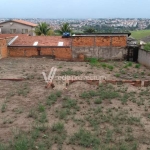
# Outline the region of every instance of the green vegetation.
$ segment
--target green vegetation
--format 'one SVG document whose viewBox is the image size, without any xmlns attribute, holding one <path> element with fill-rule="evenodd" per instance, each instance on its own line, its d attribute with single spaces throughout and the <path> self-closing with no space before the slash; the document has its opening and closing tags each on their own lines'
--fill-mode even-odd
<svg viewBox="0 0 150 150">
<path fill-rule="evenodd" d="M 94 29 L 96 33 L 120 33 L 132 31 L 136 30 L 137 27 L 118 27 L 118 28 L 111 26 L 113 27 L 111 27 L 107 25 L 100 25 L 102 26 L 98 25 L 91 25 L 93 26 L 89 25 L 86 25 L 82 27 L 81 30 L 84 31 L 86 29 L 90 28 Z"/>
<path fill-rule="evenodd" d="M 84 99 L 88 98 L 97 97 L 98 95 L 99 99 L 100 100 L 95 100 L 95 102 L 96 102 L 107 99 L 111 99 L 120 97 L 118 93 L 112 88 L 110 87 L 112 86 L 108 86 L 106 89 L 102 86 L 99 86 L 99 89 L 96 91 L 92 91 L 84 92 L 79 96 Z"/>
<path fill-rule="evenodd" d="M 51 129 L 52 133 L 50 134 L 52 134 L 52 138 L 50 139 L 52 139 L 52 143 L 56 143 L 58 145 L 58 149 L 62 150 L 60 149 L 62 149 L 62 145 L 66 138 L 67 134 L 63 123 L 59 122 L 53 124 Z"/>
<path fill-rule="evenodd" d="M 54 104 L 61 95 L 61 93 L 62 92 L 59 91 L 55 92 L 51 94 L 47 97 L 46 104 L 50 106 Z"/>
<path fill-rule="evenodd" d="M 150 36 L 150 30 L 140 30 L 136 31 L 131 31 L 131 36 L 136 39 L 139 40 L 148 36 Z"/>
<path fill-rule="evenodd" d="M 1 107 L 1 111 L 3 114 L 6 110 L 6 106 L 7 107 L 5 103 L 4 104 L 3 103 Z"/>
<path fill-rule="evenodd" d="M 80 129 L 78 132 L 73 135 L 70 139 L 70 143 L 73 144 L 77 144 L 86 148 L 91 147 L 95 149 L 99 149 L 98 148 L 100 144 L 100 139 L 98 138 L 90 132 L 84 129 Z"/>
<path fill-rule="evenodd" d="M 41 35 L 45 35 L 45 36 L 49 35 L 53 35 L 54 33 L 51 29 L 47 23 L 43 22 L 41 23 L 39 23 L 37 27 L 35 29 L 36 36 L 37 34 L 38 36 Z"/>
<path fill-rule="evenodd" d="M 141 65 L 140 64 L 136 64 L 135 67 L 136 68 L 138 69 L 138 67 L 139 69 Z"/>
<path fill-rule="evenodd" d="M 113 75 L 118 78 L 123 78 L 121 79 L 127 78 L 125 79 L 140 78 L 146 78 L 144 77 L 150 74 L 144 72 L 143 70 L 140 72 L 139 72 L 142 67 L 140 64 L 128 61 L 124 61 L 124 63 L 119 63 L 119 62 L 117 63 L 112 61 L 102 62 L 95 58 L 91 58 L 86 60 L 90 61 L 89 62 L 89 63 L 92 67 L 96 67 L 100 69 L 101 68 L 105 69 L 107 71 L 113 71 L 114 73 Z M 136 68 L 135 72 L 133 74 L 132 69 L 135 69 Z M 110 72 L 107 73 L 110 74 Z M 89 73 L 91 73 L 90 71 Z"/>
<path fill-rule="evenodd" d="M 59 111 L 56 111 L 57 115 L 59 118 L 60 119 L 66 119 L 69 114 L 70 114 L 70 110 L 68 109 L 63 109 Z"/>
<path fill-rule="evenodd" d="M 61 76 L 69 75 L 73 75 L 77 76 L 82 74 L 82 72 L 80 71 L 74 71 L 71 69 L 66 70 L 68 71 L 63 71 L 61 72 Z"/>
<path fill-rule="evenodd" d="M 107 68 L 111 71 L 114 69 L 114 66 L 110 64 L 106 63 L 100 62 L 100 60 L 96 58 L 86 58 L 86 62 L 87 60 L 90 64 L 90 65 L 94 67 L 94 66 L 97 67 L 103 67 L 104 69 Z"/>
<path fill-rule="evenodd" d="M 98 66 L 99 64 L 99 62 L 97 58 L 86 58 L 86 62 L 87 60 L 89 62 L 91 66 Z"/>
<path fill-rule="evenodd" d="M 84 33 L 91 34 L 91 33 L 95 33 L 95 29 L 93 28 L 86 28 L 84 31 Z"/>
<path fill-rule="evenodd" d="M 144 45 L 144 50 L 149 51 L 150 51 L 150 43 L 148 43 Z"/>
<path fill-rule="evenodd" d="M 133 62 L 132 64 L 132 62 L 127 62 L 124 66 L 124 68 L 132 67 Z"/>
<path fill-rule="evenodd" d="M 39 112 L 44 112 L 45 110 L 45 109 L 44 105 L 39 104 L 38 109 Z"/>
<path fill-rule="evenodd" d="M 30 91 L 30 89 L 27 83 L 24 84 L 19 88 L 17 92 L 19 96 L 22 96 L 27 97 L 27 96 Z"/>
<path fill-rule="evenodd" d="M 60 28 L 60 30 L 56 31 L 61 35 L 66 32 L 72 33 L 72 31 L 70 27 L 69 23 L 64 23 Z"/>
<path fill-rule="evenodd" d="M 87 89 L 78 96 L 78 101 L 68 97 L 62 95 L 62 92 L 58 91 L 53 92 L 48 98 L 52 107 L 48 107 L 44 102 L 38 103 L 36 107 L 31 109 L 28 116 L 32 118 L 34 122 L 29 132 L 17 131 L 14 132 L 14 138 L 7 144 L 0 144 L 0 149 L 5 150 L 9 149 L 16 150 L 32 150 L 37 149 L 44 150 L 51 149 L 55 145 L 58 149 L 62 150 L 64 144 L 71 147 L 76 146 L 82 149 L 101 150 L 102 147 L 105 150 L 111 149 L 122 150 L 138 150 L 139 147 L 138 144 L 143 143 L 140 137 L 138 138 L 134 135 L 135 127 L 139 128 L 141 132 L 145 132 L 143 126 L 141 122 L 141 118 L 130 114 L 131 109 L 124 108 L 124 105 L 128 105 L 129 101 L 134 103 L 138 106 L 143 105 L 146 112 L 145 116 L 149 119 L 150 115 L 148 111 L 148 107 L 145 99 L 149 94 L 150 89 L 141 90 L 139 93 L 133 92 L 128 91 L 128 88 L 121 85 L 115 86 L 108 84 L 105 85 L 101 84 L 97 89 L 88 91 Z M 47 113 L 52 109 L 54 109 L 54 116 L 58 119 L 50 126 L 48 125 L 50 120 L 48 120 Z M 113 105 L 113 100 L 122 102 L 120 104 L 117 102 L 120 106 Z M 69 125 L 69 129 L 65 128 L 68 122 L 74 125 Z M 76 130 L 74 132 L 68 135 L 68 130 Z M 148 143 L 150 139 L 144 136 L 146 142 Z M 56 104 L 58 97 L 61 101 Z M 125 65 L 132 66 L 130 62 Z M 79 108 L 85 106 L 83 110 Z M 10 123 L 7 120 L 6 123 Z M 57 108 L 55 108 L 57 104 Z"/>
<path fill-rule="evenodd" d="M 58 133 L 62 133 L 64 130 L 64 124 L 59 122 L 54 124 L 53 123 L 52 130 L 53 131 L 54 131 Z"/>
<path fill-rule="evenodd" d="M 97 85 L 88 84 L 81 82 L 74 83 L 70 85 L 66 89 L 59 91 L 57 89 L 57 80 L 55 83 L 55 88 L 44 89 L 43 79 L 39 80 L 35 74 L 30 72 L 34 69 L 29 69 L 30 75 L 34 76 L 33 80 L 28 80 L 20 82 L 13 82 L 13 84 L 9 84 L 2 82 L 1 90 L 3 90 L 1 98 L 2 99 L 1 104 L 0 120 L 2 128 L 1 131 L 1 135 L 0 150 L 54 150 L 52 149 L 61 150 L 66 149 L 73 150 L 75 149 L 84 150 L 138 150 L 143 147 L 148 150 L 150 146 L 149 130 L 148 126 L 150 122 L 150 87 L 139 87 L 133 86 L 128 83 L 123 84 L 122 80 L 148 80 L 149 78 L 149 69 L 137 63 L 131 62 L 114 61 L 100 62 L 102 61 L 95 58 L 90 58 L 88 62 L 84 62 L 76 64 L 77 62 L 70 63 L 64 62 L 53 62 L 57 66 L 64 66 L 58 74 L 67 75 L 65 74 L 78 75 L 82 74 L 95 75 L 93 74 L 108 76 L 111 83 L 104 82 L 104 83 Z M 33 66 L 34 67 L 42 70 L 51 64 L 47 65 L 45 63 L 45 58 L 42 65 L 39 59 L 36 63 L 39 67 Z M 3 67 L 7 64 L 13 66 L 6 62 L 1 69 L 3 73 Z M 21 70 L 24 69 L 24 65 L 21 65 Z M 28 69 L 31 65 L 25 65 Z M 13 59 L 12 64 L 17 60 Z M 122 78 L 117 80 L 116 77 Z M 15 65 L 12 70 L 17 67 Z M 72 70 L 67 69 L 72 67 Z M 119 82 L 114 82 L 115 79 Z M 11 127 L 16 127 L 16 130 Z M 82 71 L 81 73 L 77 67 Z M 65 84 L 62 81 L 61 84 Z"/>
</svg>

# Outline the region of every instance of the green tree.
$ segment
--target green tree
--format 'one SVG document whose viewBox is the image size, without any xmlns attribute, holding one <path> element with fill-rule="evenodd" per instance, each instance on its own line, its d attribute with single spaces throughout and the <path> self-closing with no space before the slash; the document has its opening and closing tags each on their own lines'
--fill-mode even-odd
<svg viewBox="0 0 150 150">
<path fill-rule="evenodd" d="M 41 22 L 43 23 L 39 23 L 37 27 L 36 26 L 35 31 L 36 35 L 43 35 L 47 36 L 48 35 L 52 35 L 53 33 L 53 31 L 52 30 L 46 22 Z"/>
<path fill-rule="evenodd" d="M 60 28 L 60 30 L 58 30 L 58 33 L 62 35 L 63 33 L 67 32 L 72 33 L 72 31 L 70 27 L 69 23 L 64 23 Z"/>
<path fill-rule="evenodd" d="M 95 29 L 93 28 L 88 28 L 84 30 L 84 33 L 95 33 Z"/>
</svg>

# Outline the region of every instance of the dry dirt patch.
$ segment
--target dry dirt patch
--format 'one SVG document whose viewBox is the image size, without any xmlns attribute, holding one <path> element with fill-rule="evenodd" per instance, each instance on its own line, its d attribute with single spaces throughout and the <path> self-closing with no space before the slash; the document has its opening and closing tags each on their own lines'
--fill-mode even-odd
<svg viewBox="0 0 150 150">
<path fill-rule="evenodd" d="M 150 146 L 150 88 L 140 88 L 134 87 L 128 84 L 124 85 L 99 85 L 101 86 L 90 85 L 83 82 L 76 82 L 72 84 L 65 89 L 63 87 L 63 82 L 61 85 L 56 83 L 56 89 L 45 89 L 46 84 L 42 75 L 42 71 L 44 71 L 48 74 L 52 66 L 54 66 L 58 68 L 56 75 L 60 75 L 65 71 L 67 76 L 69 74 L 66 70 L 71 69 L 73 73 L 80 70 L 81 75 L 101 75 L 106 76 L 111 79 L 123 79 L 129 77 L 133 79 L 149 79 L 150 70 L 142 66 L 135 66 L 138 64 L 128 64 L 125 62 L 109 62 L 95 67 L 86 62 L 72 62 L 56 61 L 44 58 L 9 58 L 0 60 L 0 78 L 25 78 L 25 80 L 17 82 L 13 81 L 0 81 L 0 104 L 1 108 L 0 117 L 0 149 L 5 150 L 10 149 L 10 147 L 15 150 L 18 146 L 21 150 L 36 149 L 44 150 L 51 149 L 62 149 L 67 150 L 74 149 L 78 150 L 89 149 L 112 149 L 139 150 L 147 150 Z M 11 144 L 7 142 L 11 140 Z M 112 65 L 113 69 L 109 66 Z"/>
</svg>

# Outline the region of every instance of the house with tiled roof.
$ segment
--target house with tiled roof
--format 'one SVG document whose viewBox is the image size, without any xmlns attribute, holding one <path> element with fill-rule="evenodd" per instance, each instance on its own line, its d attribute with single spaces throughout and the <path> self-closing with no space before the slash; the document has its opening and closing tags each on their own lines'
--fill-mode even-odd
<svg viewBox="0 0 150 150">
<path fill-rule="evenodd" d="M 1 30 L 0 34 L 26 34 L 35 35 L 34 31 L 36 26 L 38 25 L 36 24 L 22 20 L 7 20 L 9 21 L 1 22 L 0 25 L 0 32 Z"/>
</svg>

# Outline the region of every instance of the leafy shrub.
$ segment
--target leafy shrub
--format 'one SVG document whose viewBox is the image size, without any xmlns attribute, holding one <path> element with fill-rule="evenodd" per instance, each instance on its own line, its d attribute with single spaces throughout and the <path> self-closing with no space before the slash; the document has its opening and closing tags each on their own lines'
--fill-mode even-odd
<svg viewBox="0 0 150 150">
<path fill-rule="evenodd" d="M 150 51 L 150 43 L 148 43 L 144 45 L 144 50 L 149 51 Z"/>
</svg>

